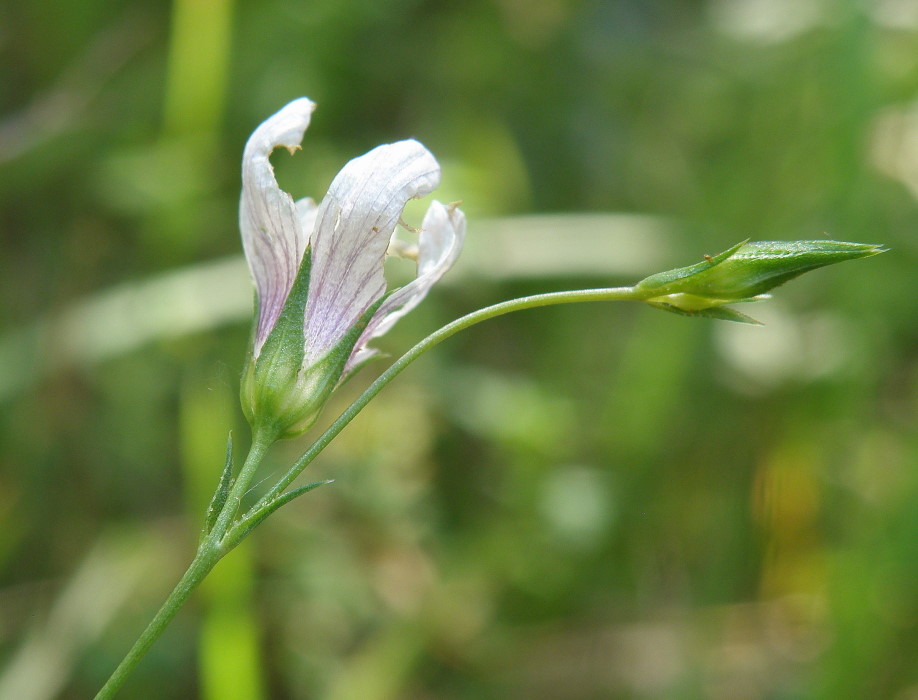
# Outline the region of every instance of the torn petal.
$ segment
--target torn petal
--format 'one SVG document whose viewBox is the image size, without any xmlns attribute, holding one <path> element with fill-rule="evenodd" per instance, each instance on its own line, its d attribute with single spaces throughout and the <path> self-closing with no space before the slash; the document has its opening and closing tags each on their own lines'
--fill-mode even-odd
<svg viewBox="0 0 918 700">
<path fill-rule="evenodd" d="M 298 148 L 316 105 L 306 98 L 300 98 L 290 103 L 260 125 L 248 140 L 244 152 L 242 170 L 242 193 L 240 205 L 240 226 L 245 253 L 258 293 L 258 318 L 254 343 L 254 354 L 257 358 L 266 339 L 275 324 L 294 281 L 304 252 L 309 242 L 309 230 L 304 227 L 302 207 L 294 203 L 291 197 L 278 186 L 269 157 L 274 148 L 282 146 L 293 152 Z"/>
<path fill-rule="evenodd" d="M 407 140 L 377 147 L 366 154 L 348 162 L 334 180 L 319 208 L 312 244 L 312 265 L 308 300 L 305 312 L 305 365 L 317 361 L 326 355 L 386 291 L 383 263 L 390 237 L 408 200 L 429 194 L 439 185 L 440 167 L 430 152 L 417 141 Z"/>
<path fill-rule="evenodd" d="M 457 207 L 444 205 L 433 200 L 423 221 L 419 240 L 418 275 L 416 279 L 391 294 L 379 307 L 359 339 L 345 369 L 345 375 L 373 356 L 376 351 L 366 346 L 372 339 L 382 336 L 401 318 L 417 306 L 436 282 L 454 265 L 459 256 L 464 240 L 466 224 L 464 215 Z"/>
</svg>

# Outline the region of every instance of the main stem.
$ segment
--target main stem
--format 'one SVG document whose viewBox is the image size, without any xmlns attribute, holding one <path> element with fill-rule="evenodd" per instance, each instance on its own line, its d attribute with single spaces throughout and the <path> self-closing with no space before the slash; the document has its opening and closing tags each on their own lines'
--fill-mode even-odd
<svg viewBox="0 0 918 700">
<path fill-rule="evenodd" d="M 199 550 L 193 561 L 169 596 L 125 657 L 96 696 L 94 700 L 106 700 L 113 697 L 151 646 L 171 621 L 191 593 L 215 565 L 219 558 L 212 553 L 208 556 Z"/>
<path fill-rule="evenodd" d="M 95 697 L 95 700 L 107 700 L 115 695 L 132 671 L 175 616 L 188 597 L 219 561 L 236 543 L 227 543 L 224 537 L 229 526 L 238 511 L 241 500 L 247 490 L 252 479 L 268 448 L 277 437 L 270 433 L 262 431 L 255 434 L 248 456 L 228 495 L 226 502 L 209 534 L 201 543 L 193 560 L 176 586 L 130 650 Z"/>
</svg>

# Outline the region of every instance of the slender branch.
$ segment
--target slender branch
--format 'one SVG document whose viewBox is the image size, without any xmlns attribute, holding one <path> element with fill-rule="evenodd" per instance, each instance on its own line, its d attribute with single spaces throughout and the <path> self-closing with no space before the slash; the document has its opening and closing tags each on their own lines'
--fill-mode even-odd
<svg viewBox="0 0 918 700">
<path fill-rule="evenodd" d="M 547 293 L 524 297 L 503 302 L 475 311 L 446 325 L 419 342 L 389 367 L 341 414 L 267 493 L 235 523 L 227 534 L 227 540 L 235 543 L 240 534 L 247 533 L 252 522 L 260 517 L 260 513 L 272 504 L 297 477 L 381 390 L 410 364 L 425 352 L 458 332 L 476 324 L 508 313 L 543 306 L 581 302 L 623 300 L 644 300 L 647 294 L 632 287 L 617 287 Z"/>
</svg>

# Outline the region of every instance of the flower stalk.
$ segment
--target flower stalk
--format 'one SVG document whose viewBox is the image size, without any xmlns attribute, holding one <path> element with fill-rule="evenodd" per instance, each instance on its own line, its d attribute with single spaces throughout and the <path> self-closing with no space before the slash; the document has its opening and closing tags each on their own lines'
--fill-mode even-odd
<svg viewBox="0 0 918 700">
<path fill-rule="evenodd" d="M 383 388 L 424 353 L 455 334 L 484 321 L 513 312 L 545 306 L 582 302 L 642 300 L 647 296 L 633 287 L 614 287 L 538 294 L 506 301 L 483 308 L 459 318 L 424 338 L 392 364 L 359 396 L 334 421 L 258 503 L 243 515 L 237 527 L 242 528 L 244 524 L 258 519 L 262 511 L 276 499 L 282 497 L 284 491 L 303 471 Z"/>
</svg>

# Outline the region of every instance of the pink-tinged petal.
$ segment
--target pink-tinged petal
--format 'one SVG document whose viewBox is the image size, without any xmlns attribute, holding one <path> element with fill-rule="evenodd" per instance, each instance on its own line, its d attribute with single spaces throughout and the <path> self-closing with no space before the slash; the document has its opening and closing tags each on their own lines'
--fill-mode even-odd
<svg viewBox="0 0 918 700">
<path fill-rule="evenodd" d="M 308 299 L 305 311 L 305 366 L 318 361 L 340 342 L 346 334 L 386 291 L 383 263 L 390 237 L 408 200 L 427 195 L 439 185 L 440 168 L 433 156 L 417 141 L 407 140 L 378 147 L 346 164 L 334 180 L 320 206 L 312 243 L 312 264 Z"/>
<path fill-rule="evenodd" d="M 314 230 L 318 212 L 318 206 L 312 198 L 307 197 L 299 200 L 295 203 L 300 232 L 301 231 L 305 233 L 307 244 L 311 237 Z"/>
<path fill-rule="evenodd" d="M 366 347 L 370 341 L 383 335 L 394 326 L 396 322 L 417 306 L 432 288 L 455 263 L 460 254 L 464 240 L 466 225 L 464 213 L 455 206 L 444 205 L 433 200 L 422 223 L 418 247 L 418 278 L 390 294 L 374 314 L 358 341 L 345 369 L 345 375 L 376 354 L 376 350 Z"/>
<path fill-rule="evenodd" d="M 244 152 L 242 170 L 242 193 L 240 205 L 240 226 L 245 254 L 256 286 L 259 307 L 253 354 L 257 358 L 266 339 L 276 323 L 294 281 L 305 250 L 308 244 L 310 231 L 301 224 L 301 217 L 308 212 L 308 207 L 295 204 L 290 196 L 278 186 L 269 157 L 275 148 L 284 146 L 292 153 L 298 148 L 316 105 L 306 98 L 300 98 L 290 103 L 260 125 L 248 140 Z"/>
</svg>

